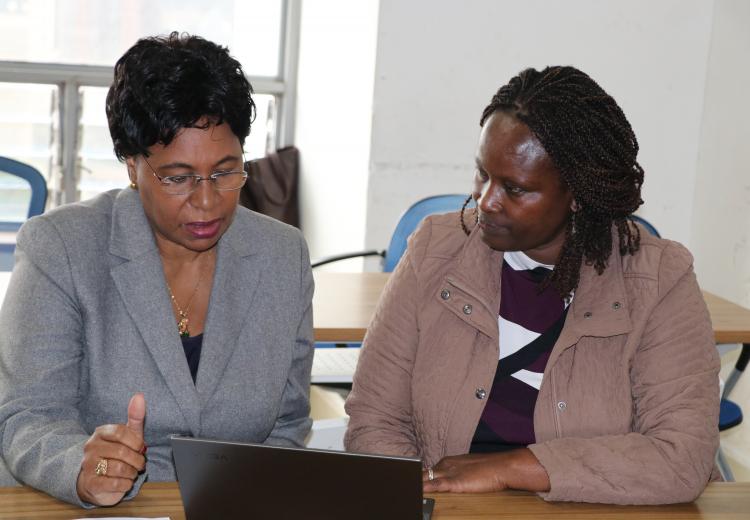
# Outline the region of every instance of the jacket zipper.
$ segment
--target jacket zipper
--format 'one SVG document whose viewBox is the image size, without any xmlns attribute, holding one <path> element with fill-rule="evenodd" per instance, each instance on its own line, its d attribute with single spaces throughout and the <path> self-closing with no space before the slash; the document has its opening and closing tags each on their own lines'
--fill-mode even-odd
<svg viewBox="0 0 750 520">
<path fill-rule="evenodd" d="M 551 399 L 551 404 L 553 413 L 555 429 L 555 438 L 561 438 L 561 431 L 560 416 L 557 405 L 556 388 L 552 369 L 550 370 L 548 376 L 549 381 L 551 389 L 550 393 Z"/>
</svg>

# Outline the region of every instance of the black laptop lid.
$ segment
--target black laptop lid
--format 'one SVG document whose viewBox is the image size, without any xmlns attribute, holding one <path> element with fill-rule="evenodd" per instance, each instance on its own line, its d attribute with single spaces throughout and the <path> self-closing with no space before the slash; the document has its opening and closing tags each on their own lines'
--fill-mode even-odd
<svg viewBox="0 0 750 520">
<path fill-rule="evenodd" d="M 178 480 L 187 520 L 256 519 L 322 519 L 329 520 L 348 519 L 391 519 L 418 520 L 422 518 L 422 489 L 421 464 L 418 459 L 366 455 L 320 450 L 274 447 L 265 445 L 221 442 L 190 438 L 172 437 L 172 444 Z"/>
</svg>

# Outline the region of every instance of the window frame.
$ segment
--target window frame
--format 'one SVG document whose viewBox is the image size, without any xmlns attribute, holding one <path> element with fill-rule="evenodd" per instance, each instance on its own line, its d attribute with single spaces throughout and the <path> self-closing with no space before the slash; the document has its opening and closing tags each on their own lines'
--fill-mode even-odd
<svg viewBox="0 0 750 520">
<path fill-rule="evenodd" d="M 78 149 L 80 136 L 78 130 L 82 109 L 80 87 L 110 87 L 113 75 L 113 66 L 62 64 L 0 60 L 0 82 L 8 83 L 50 84 L 58 86 L 58 150 L 56 162 L 51 173 L 50 181 L 53 185 L 49 191 L 53 195 L 47 206 L 52 207 L 79 200 L 78 184 L 81 172 Z M 256 94 L 267 94 L 275 97 L 276 115 L 276 125 L 273 138 L 269 144 L 273 148 L 279 148 L 293 143 L 296 106 L 296 92 L 301 10 L 301 0 L 282 0 L 281 35 L 279 49 L 279 73 L 278 77 L 247 76 Z"/>
</svg>

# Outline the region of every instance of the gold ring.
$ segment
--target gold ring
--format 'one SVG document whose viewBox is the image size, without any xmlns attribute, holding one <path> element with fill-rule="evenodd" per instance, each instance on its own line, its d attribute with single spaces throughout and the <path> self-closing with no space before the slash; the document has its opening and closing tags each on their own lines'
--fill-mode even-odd
<svg viewBox="0 0 750 520">
<path fill-rule="evenodd" d="M 103 458 L 98 461 L 96 466 L 95 469 L 95 474 L 98 476 L 106 476 L 108 468 L 108 460 L 104 458 Z"/>
</svg>

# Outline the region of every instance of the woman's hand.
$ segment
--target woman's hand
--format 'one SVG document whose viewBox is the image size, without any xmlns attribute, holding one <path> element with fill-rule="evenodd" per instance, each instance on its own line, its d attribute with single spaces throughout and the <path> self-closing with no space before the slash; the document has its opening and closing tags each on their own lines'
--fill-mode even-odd
<svg viewBox="0 0 750 520">
<path fill-rule="evenodd" d="M 438 492 L 475 493 L 498 491 L 509 488 L 533 491 L 548 491 L 550 486 L 548 475 L 543 467 L 529 449 L 524 448 L 505 452 L 485 454 L 474 454 L 446 457 L 433 467 L 431 476 L 429 468 L 423 471 L 423 489 L 425 493 Z"/>
<path fill-rule="evenodd" d="M 129 402 L 127 425 L 111 424 L 99 426 L 84 445 L 84 455 L 77 481 L 77 492 L 82 501 L 101 506 L 107 506 L 117 504 L 133 486 L 133 482 L 141 471 L 145 468 L 145 445 L 143 437 L 143 426 L 146 409 L 145 399 L 143 393 L 136 393 Z"/>
</svg>

